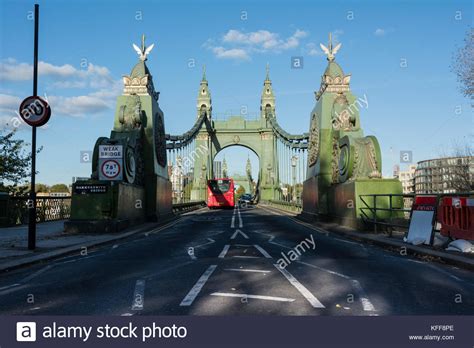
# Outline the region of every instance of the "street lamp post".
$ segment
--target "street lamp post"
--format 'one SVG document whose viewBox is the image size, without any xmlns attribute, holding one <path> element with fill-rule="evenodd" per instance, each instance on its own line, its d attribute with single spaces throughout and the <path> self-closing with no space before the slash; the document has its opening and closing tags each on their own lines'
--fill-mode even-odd
<svg viewBox="0 0 474 348">
<path fill-rule="evenodd" d="M 292 201 L 295 202 L 296 202 L 296 168 L 298 159 L 299 158 L 295 155 L 291 157 L 291 161 L 293 181 L 293 188 Z"/>
</svg>

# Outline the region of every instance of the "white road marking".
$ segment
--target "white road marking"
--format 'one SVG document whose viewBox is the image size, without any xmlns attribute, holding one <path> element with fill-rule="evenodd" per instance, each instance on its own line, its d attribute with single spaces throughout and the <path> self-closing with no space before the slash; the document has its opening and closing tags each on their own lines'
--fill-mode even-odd
<svg viewBox="0 0 474 348">
<path fill-rule="evenodd" d="M 132 310 L 142 310 L 144 305 L 144 300 L 145 284 L 145 280 L 141 279 L 136 281 L 136 282 L 132 303 Z"/>
<path fill-rule="evenodd" d="M 242 219 L 239 205 L 237 203 L 237 210 L 239 221 L 239 228 L 242 228 L 243 227 L 243 223 Z"/>
<path fill-rule="evenodd" d="M 331 274 L 334 275 L 350 280 L 352 278 L 348 276 L 340 273 L 323 268 L 315 265 L 300 261 L 295 261 L 298 263 L 314 268 Z"/>
<path fill-rule="evenodd" d="M 360 284 L 359 281 L 355 280 L 351 280 L 351 282 L 353 286 L 356 291 L 363 308 L 364 311 L 375 311 L 375 308 L 368 298 L 364 290 Z"/>
<path fill-rule="evenodd" d="M 230 245 L 225 245 L 223 249 L 219 255 L 218 258 L 224 258 L 228 251 L 230 247 Z"/>
<path fill-rule="evenodd" d="M 272 258 L 263 248 L 258 245 L 254 245 L 255 248 L 266 258 Z"/>
<path fill-rule="evenodd" d="M 20 284 L 18 283 L 14 284 L 13 284 L 6 286 L 0 288 L 0 291 L 3 290 L 9 289 L 17 286 L 20 286 Z"/>
<path fill-rule="evenodd" d="M 231 226 L 229 227 L 234 228 L 235 228 L 235 217 L 237 208 L 237 204 L 236 206 L 235 204 L 232 217 L 231 222 Z"/>
<path fill-rule="evenodd" d="M 112 246 L 112 249 L 116 249 L 118 246 L 118 244 L 116 244 Z"/>
<path fill-rule="evenodd" d="M 55 265 L 49 265 L 37 271 L 21 280 L 20 283 L 26 283 L 39 275 L 47 271 L 53 267 Z"/>
<path fill-rule="evenodd" d="M 271 296 L 255 295 L 246 294 L 226 293 L 216 292 L 211 294 L 211 296 L 231 297 L 246 298 L 257 299 L 274 301 L 283 302 L 293 302 L 296 300 L 291 298 L 275 297 Z"/>
<path fill-rule="evenodd" d="M 249 238 L 245 233 L 238 229 L 237 229 L 231 237 L 230 239 L 235 239 L 238 234 L 240 233 L 245 239 L 249 239 Z"/>
<path fill-rule="evenodd" d="M 131 313 L 123 313 L 125 314 L 121 314 L 121 316 L 132 316 L 135 314 Z"/>
<path fill-rule="evenodd" d="M 309 290 L 305 287 L 290 273 L 285 269 L 281 268 L 280 268 L 278 264 L 274 264 L 275 268 L 277 268 L 287 279 L 290 283 L 292 285 L 299 291 L 314 308 L 325 308 L 325 307 Z"/>
<path fill-rule="evenodd" d="M 246 244 L 234 244 L 234 246 L 243 247 L 251 247 L 254 245 Z"/>
<path fill-rule="evenodd" d="M 238 258 L 253 258 L 251 259 L 260 258 L 257 256 L 250 256 L 240 255 L 236 255 L 231 257 Z"/>
<path fill-rule="evenodd" d="M 356 245 L 364 248 L 364 246 L 360 243 L 355 242 L 342 239 L 338 238 L 332 238 L 335 240 L 346 243 Z"/>
<path fill-rule="evenodd" d="M 273 240 L 274 237 L 273 237 L 267 242 L 271 244 L 272 244 L 288 249 L 294 249 L 290 247 L 282 244 L 280 244 L 276 242 L 270 241 Z"/>
<path fill-rule="evenodd" d="M 207 238 L 208 242 L 206 243 L 195 246 L 193 247 L 196 248 L 197 248 L 205 246 L 210 244 L 215 243 L 215 240 L 211 239 L 212 238 Z"/>
<path fill-rule="evenodd" d="M 269 273 L 272 271 L 264 270 L 250 269 L 246 269 L 240 268 L 242 269 L 232 268 L 223 269 L 226 271 L 246 272 L 264 273 Z"/>
<path fill-rule="evenodd" d="M 199 279 L 193 287 L 185 297 L 180 304 L 180 306 L 190 306 L 198 295 L 205 284 L 211 275 L 217 267 L 217 265 L 212 265 L 208 267 L 208 268 Z"/>
</svg>

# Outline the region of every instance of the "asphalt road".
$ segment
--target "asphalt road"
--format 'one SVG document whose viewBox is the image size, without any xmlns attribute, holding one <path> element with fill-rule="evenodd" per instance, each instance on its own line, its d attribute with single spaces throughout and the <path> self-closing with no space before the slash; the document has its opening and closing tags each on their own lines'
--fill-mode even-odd
<svg viewBox="0 0 474 348">
<path fill-rule="evenodd" d="M 364 245 L 318 229 L 285 215 L 258 206 L 231 210 L 210 210 L 206 208 L 183 215 L 178 221 L 120 242 L 46 263 L 0 275 L 0 314 L 119 315 L 376 315 L 417 315 L 474 314 L 474 303 L 472 297 L 474 282 L 473 272 L 439 264 L 422 261 L 374 246 Z"/>
</svg>

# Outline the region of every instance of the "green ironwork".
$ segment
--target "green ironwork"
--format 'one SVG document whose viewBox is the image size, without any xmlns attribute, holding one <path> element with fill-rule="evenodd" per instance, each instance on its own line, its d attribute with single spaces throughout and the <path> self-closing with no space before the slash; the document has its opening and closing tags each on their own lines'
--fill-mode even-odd
<svg viewBox="0 0 474 348">
<path fill-rule="evenodd" d="M 315 92 L 316 104 L 310 115 L 310 130 L 308 150 L 307 176 L 304 184 L 303 195 L 303 205 L 305 213 L 316 217 L 328 217 L 350 225 L 357 224 L 361 217 L 361 212 L 359 208 L 363 203 L 360 198 L 363 194 L 396 194 L 402 192 L 401 183 L 396 179 L 381 179 L 382 165 L 380 147 L 377 140 L 374 136 L 364 136 L 360 120 L 360 109 L 368 106 L 368 98 L 357 98 L 351 91 L 349 86 L 351 75 L 346 75 L 341 68 L 335 61 L 335 54 L 341 47 L 341 43 L 334 47 L 330 38 L 328 47 L 321 45 L 322 49 L 327 55 L 328 65 L 323 74 L 319 91 Z"/>
</svg>

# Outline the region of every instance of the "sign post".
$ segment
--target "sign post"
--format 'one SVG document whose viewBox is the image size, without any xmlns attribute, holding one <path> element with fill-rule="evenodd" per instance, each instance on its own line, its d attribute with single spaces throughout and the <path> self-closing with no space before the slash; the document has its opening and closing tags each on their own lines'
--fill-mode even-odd
<svg viewBox="0 0 474 348">
<path fill-rule="evenodd" d="M 99 180 L 106 180 L 110 181 L 121 180 L 123 179 L 123 145 L 99 145 Z"/>
<path fill-rule="evenodd" d="M 36 200 L 35 185 L 36 163 L 36 128 L 47 123 L 51 115 L 51 110 L 47 102 L 38 96 L 37 86 L 38 82 L 38 39 L 39 17 L 39 5 L 35 3 L 34 26 L 34 53 L 33 76 L 33 95 L 24 99 L 20 106 L 19 113 L 24 122 L 32 127 L 31 173 L 31 177 L 30 192 L 28 204 L 28 215 L 29 219 L 28 234 L 28 249 L 33 251 L 36 247 Z"/>
</svg>

